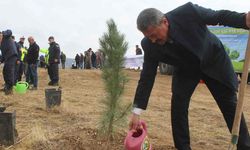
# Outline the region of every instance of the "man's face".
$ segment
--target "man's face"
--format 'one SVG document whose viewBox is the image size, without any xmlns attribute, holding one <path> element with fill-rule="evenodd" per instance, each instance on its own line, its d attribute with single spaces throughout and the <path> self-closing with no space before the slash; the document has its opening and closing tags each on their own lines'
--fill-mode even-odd
<svg viewBox="0 0 250 150">
<path fill-rule="evenodd" d="M 143 32 L 144 36 L 148 38 L 153 42 L 151 43 L 156 43 L 160 45 L 164 45 L 168 38 L 168 29 L 169 25 L 167 19 L 165 18 L 161 21 L 160 25 L 156 26 L 149 26 L 147 30 Z"/>
<path fill-rule="evenodd" d="M 34 39 L 30 38 L 28 38 L 28 42 L 31 44 L 35 43 L 34 42 Z"/>
<path fill-rule="evenodd" d="M 54 39 L 49 39 L 49 44 L 53 43 L 54 41 Z"/>
<path fill-rule="evenodd" d="M 24 38 L 20 38 L 20 41 L 24 43 L 25 39 Z"/>
</svg>

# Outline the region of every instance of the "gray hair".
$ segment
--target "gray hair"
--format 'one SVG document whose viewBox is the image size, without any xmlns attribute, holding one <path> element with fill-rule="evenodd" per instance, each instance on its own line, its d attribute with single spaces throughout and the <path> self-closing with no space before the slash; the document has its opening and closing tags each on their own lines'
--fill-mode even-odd
<svg viewBox="0 0 250 150">
<path fill-rule="evenodd" d="M 154 8 L 148 8 L 141 11 L 141 12 L 138 17 L 137 20 L 137 27 L 141 32 L 146 31 L 149 26 L 155 26 L 159 25 L 163 18 L 164 18 L 164 14 L 159 10 Z"/>
</svg>

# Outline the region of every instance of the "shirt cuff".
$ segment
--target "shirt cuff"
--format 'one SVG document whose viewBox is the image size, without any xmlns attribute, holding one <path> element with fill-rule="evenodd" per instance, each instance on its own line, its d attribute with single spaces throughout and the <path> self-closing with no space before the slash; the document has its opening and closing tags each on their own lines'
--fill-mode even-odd
<svg viewBox="0 0 250 150">
<path fill-rule="evenodd" d="M 132 112 L 135 114 L 140 115 L 142 113 L 143 109 L 137 108 L 133 108 Z"/>
</svg>

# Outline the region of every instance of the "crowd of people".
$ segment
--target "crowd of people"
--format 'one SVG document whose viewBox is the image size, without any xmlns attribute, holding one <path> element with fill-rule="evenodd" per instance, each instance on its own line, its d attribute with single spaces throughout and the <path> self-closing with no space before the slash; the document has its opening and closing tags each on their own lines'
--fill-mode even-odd
<svg viewBox="0 0 250 150">
<path fill-rule="evenodd" d="M 76 54 L 75 59 L 75 65 L 73 62 L 72 67 L 72 69 L 96 69 L 100 68 L 101 69 L 103 67 L 105 59 L 105 55 L 104 55 L 103 51 L 99 50 L 97 52 L 93 52 L 92 49 L 93 48 L 89 48 L 88 50 L 84 52 L 84 56 L 82 53 L 78 54 Z"/>
<path fill-rule="evenodd" d="M 53 36 L 48 37 L 49 45 L 49 49 L 41 49 L 35 40 L 32 36 L 28 37 L 29 46 L 27 47 L 24 46 L 25 38 L 24 36 L 20 37 L 19 42 L 15 41 L 15 37 L 13 35 L 11 30 L 7 30 L 0 33 L 0 46 L 1 52 L 0 59 L 0 63 L 4 64 L 3 71 L 4 84 L 1 90 L 7 95 L 12 94 L 12 90 L 14 85 L 18 82 L 23 80 L 30 84 L 29 89 L 32 90 L 37 90 L 38 84 L 38 73 L 37 71 L 38 67 L 44 68 L 48 70 L 48 75 L 50 79 L 49 86 L 58 86 L 59 78 L 59 63 L 64 70 L 66 66 L 66 54 L 60 50 L 60 46 L 55 41 Z M 90 48 L 83 53 L 77 54 L 75 57 L 75 63 L 72 64 L 72 69 L 101 69 L 104 65 L 105 56 L 103 51 L 99 50 L 95 52 Z M 40 52 L 44 54 L 39 56 Z"/>
<path fill-rule="evenodd" d="M 29 36 L 28 39 L 29 46 L 27 47 L 24 46 L 25 38 L 24 36 L 20 37 L 19 42 L 15 41 L 15 37 L 13 35 L 11 30 L 7 30 L 0 33 L 0 50 L 1 48 L 0 62 L 4 64 L 3 71 L 4 84 L 2 91 L 4 91 L 6 95 L 12 94 L 12 90 L 14 85 L 18 82 L 24 80 L 30 85 L 29 88 L 31 90 L 37 90 L 38 86 L 38 75 L 37 68 L 39 67 L 48 69 L 48 75 L 50 79 L 48 85 L 53 86 L 57 86 L 59 81 L 59 64 L 61 63 L 63 69 L 65 69 L 65 64 L 67 59 L 65 53 L 61 52 L 59 44 L 56 43 L 53 36 L 48 37 L 49 45 L 49 49 L 41 49 L 33 36 Z M 99 69 L 103 68 L 105 59 L 105 55 L 103 51 L 99 49 L 95 53 L 90 47 L 89 49 L 75 56 L 75 63 L 72 64 L 72 69 Z M 137 44 L 136 47 L 136 55 L 141 55 L 142 51 Z M 44 53 L 44 55 L 39 55 L 39 53 Z"/>
<path fill-rule="evenodd" d="M 6 95 L 12 94 L 12 90 L 14 85 L 18 82 L 23 80 L 23 76 L 25 77 L 25 81 L 29 83 L 30 87 L 30 90 L 37 90 L 38 84 L 38 75 L 37 68 L 40 62 L 40 67 L 46 67 L 48 70 L 48 74 L 51 81 L 47 85 L 53 86 L 57 86 L 59 81 L 59 70 L 60 56 L 62 60 L 62 57 L 60 55 L 60 49 L 59 44 L 56 43 L 53 36 L 48 37 L 49 44 L 49 48 L 47 53 L 45 57 L 43 56 L 39 56 L 40 47 L 32 36 L 28 37 L 29 47 L 24 47 L 25 37 L 21 37 L 19 42 L 16 42 L 11 30 L 7 30 L 0 33 L 0 44 L 1 54 L 2 54 L 0 59 L 2 64 L 4 62 L 3 72 L 3 76 L 5 84 L 3 85 L 3 89 L 0 91 L 4 91 Z M 65 60 L 64 63 L 65 65 Z"/>
</svg>

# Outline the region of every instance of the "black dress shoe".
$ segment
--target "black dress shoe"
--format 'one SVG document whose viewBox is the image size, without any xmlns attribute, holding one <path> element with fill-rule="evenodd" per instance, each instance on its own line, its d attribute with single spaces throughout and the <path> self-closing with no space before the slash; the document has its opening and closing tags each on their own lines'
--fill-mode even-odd
<svg viewBox="0 0 250 150">
<path fill-rule="evenodd" d="M 5 95 L 12 95 L 13 94 L 13 90 L 11 89 L 7 89 L 3 92 L 5 92 Z"/>
<path fill-rule="evenodd" d="M 55 83 L 53 83 L 52 86 L 58 86 L 60 84 L 57 82 Z"/>
<path fill-rule="evenodd" d="M 37 90 L 39 88 L 35 87 L 31 87 L 33 88 L 30 88 L 30 90 Z"/>
<path fill-rule="evenodd" d="M 47 84 L 49 85 L 53 85 L 52 81 L 51 81 Z"/>
</svg>

